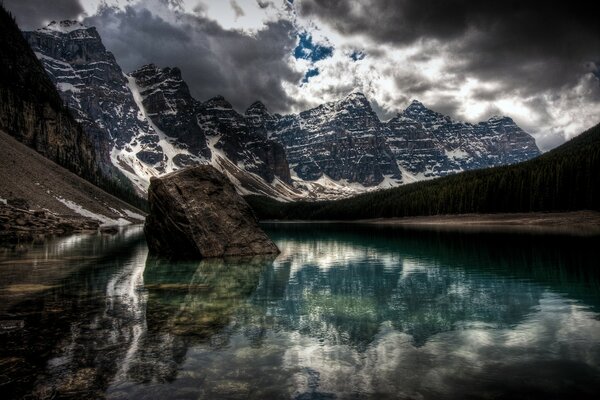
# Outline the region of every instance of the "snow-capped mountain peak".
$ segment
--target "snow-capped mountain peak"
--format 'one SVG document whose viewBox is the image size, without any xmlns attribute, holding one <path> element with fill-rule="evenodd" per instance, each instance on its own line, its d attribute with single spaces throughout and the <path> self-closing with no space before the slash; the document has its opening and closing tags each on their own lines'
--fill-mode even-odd
<svg viewBox="0 0 600 400">
<path fill-rule="evenodd" d="M 250 105 L 245 112 L 246 117 L 247 116 L 262 117 L 270 116 L 270 113 L 268 111 L 267 107 L 260 101 L 256 101 Z"/>
<path fill-rule="evenodd" d="M 365 95 L 361 92 L 357 91 L 353 91 L 347 95 L 344 99 L 337 103 L 342 107 L 355 109 L 358 108 L 364 108 L 372 111 L 371 105 L 369 101 Z"/>
<path fill-rule="evenodd" d="M 490 123 L 500 123 L 516 125 L 516 124 L 513 119 L 507 116 L 495 115 L 493 115 L 493 116 L 489 118 L 487 122 Z"/>
<path fill-rule="evenodd" d="M 222 96 L 218 95 L 211 98 L 204 103 L 204 106 L 207 108 L 222 109 L 233 110 L 233 106 Z"/>
<path fill-rule="evenodd" d="M 408 107 L 404 110 L 403 114 L 408 116 L 417 118 L 425 116 L 442 115 L 433 111 L 428 108 L 421 102 L 417 100 L 412 100 Z"/>
<path fill-rule="evenodd" d="M 40 29 L 40 31 L 50 31 L 62 33 L 69 33 L 78 30 L 84 30 L 89 28 L 78 21 L 74 20 L 65 20 L 63 21 L 52 21 L 45 27 Z"/>
</svg>

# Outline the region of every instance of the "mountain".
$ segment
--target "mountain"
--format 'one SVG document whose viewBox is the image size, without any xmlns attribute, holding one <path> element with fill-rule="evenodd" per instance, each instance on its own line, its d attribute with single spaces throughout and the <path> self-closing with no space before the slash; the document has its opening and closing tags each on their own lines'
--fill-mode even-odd
<svg viewBox="0 0 600 400">
<path fill-rule="evenodd" d="M 457 121 L 427 108 L 415 99 L 403 112 L 388 122 L 389 136 L 395 143 L 393 149 L 402 167 L 411 173 L 425 177 L 443 176 L 457 171 L 486 168 L 523 161 L 541 155 L 534 139 L 520 128 L 508 117 L 495 116 L 484 122 L 473 124 Z M 424 157 L 424 167 L 417 167 L 412 161 L 412 154 L 406 150 L 416 148 L 422 150 L 429 149 L 429 157 Z"/>
<path fill-rule="evenodd" d="M 538 156 L 540 152 L 531 136 L 522 130 L 509 117 L 496 117 L 475 125 L 457 121 L 428 109 L 421 102 L 413 101 L 403 112 L 386 122 L 381 122 L 363 93 L 354 92 L 341 101 L 328 103 L 296 115 L 284 116 L 268 123 L 271 136 L 284 144 L 294 172 L 304 180 L 317 180 L 324 174 L 335 180 L 343 180 L 369 187 L 380 185 L 385 179 L 398 184 L 442 176 L 466 170 L 484 168 L 518 162 Z"/>
<path fill-rule="evenodd" d="M 379 185 L 386 177 L 401 182 L 401 174 L 385 138 L 385 127 L 372 109 L 369 102 L 363 94 L 357 92 L 349 95 L 341 101 L 324 104 L 313 109 L 296 114 L 280 117 L 266 124 L 271 137 L 281 142 L 285 146 L 293 172 L 301 179 L 307 181 L 316 181 L 324 175 L 336 181 L 342 180 L 351 183 L 357 183 L 366 187 Z"/>
<path fill-rule="evenodd" d="M 112 162 L 114 149 L 122 149 L 136 140 L 143 155 L 157 148 L 159 139 L 157 135 L 142 116 L 129 87 L 130 82 L 124 74 L 112 54 L 106 50 L 96 29 L 86 27 L 75 21 L 51 22 L 47 27 L 31 32 L 24 32 L 25 37 L 59 91 L 61 97 L 68 106 L 75 118 L 84 128 L 86 132 L 95 142 L 97 151 L 105 167 L 114 165 L 123 171 L 138 188 L 143 185 L 138 177 L 132 178 L 124 164 Z"/>
<path fill-rule="evenodd" d="M 148 65 L 130 73 L 132 91 L 137 99 L 140 109 L 161 139 L 160 146 L 164 152 L 152 155 L 171 164 L 171 170 L 195 164 L 211 164 L 227 174 L 237 184 L 239 191 L 265 193 L 265 186 L 271 186 L 266 193 L 276 197 L 281 195 L 274 187 L 275 182 L 291 184 L 289 169 L 284 149 L 281 145 L 267 137 L 266 133 L 257 130 L 247 124 L 246 117 L 240 114 L 222 97 L 216 97 L 204 102 L 200 102 L 193 98 L 178 68 L 159 68 L 153 65 Z M 150 159 L 145 162 L 152 165 L 156 160 Z"/>
<path fill-rule="evenodd" d="M 141 221 L 144 217 L 141 211 L 95 186 L 98 185 L 135 203 L 132 191 L 128 191 L 130 183 L 116 168 L 106 165 L 102 168 L 94 143 L 64 104 L 53 83 L 21 34 L 10 14 L 0 6 L 0 146 L 2 153 L 0 160 L 0 206 L 2 210 L 2 237 L 12 237 L 17 239 L 32 240 L 31 232 L 67 231 L 82 226 L 96 226 L 87 222 L 92 219 L 104 224 L 121 224 Z M 118 180 L 119 176 L 124 180 L 122 185 Z M 73 221 L 85 220 L 80 224 Z"/>
<path fill-rule="evenodd" d="M 245 124 L 245 117 L 237 112 L 223 99 L 216 98 L 202 103 L 192 97 L 177 68 L 158 68 L 153 65 L 144 66 L 128 75 L 124 74 L 114 57 L 105 47 L 96 29 L 92 27 L 86 27 L 75 21 L 51 22 L 47 27 L 24 35 L 78 121 L 95 141 L 104 165 L 117 167 L 133 182 L 140 193 L 145 194 L 151 178 L 194 164 L 212 164 L 227 174 L 243 193 L 260 193 L 276 197 L 289 198 L 296 190 L 289 185 L 291 181 L 284 149 L 279 143 L 269 140 L 264 132 L 259 132 Z M 279 183 L 284 188 L 283 192 L 277 189 Z"/>
<path fill-rule="evenodd" d="M 355 91 L 339 101 L 327 103 L 301 113 L 285 115 L 273 114 L 258 100 L 241 115 L 221 95 L 202 102 L 193 97 L 178 68 L 160 68 L 151 64 L 125 75 L 111 53 L 105 48 L 97 31 L 73 21 L 63 21 L 32 32 L 25 32 L 25 36 L 79 122 L 83 124 L 102 156 L 102 162 L 119 168 L 136 186 L 140 193 L 146 193 L 150 177 L 157 176 L 194 164 L 211 164 L 228 175 L 242 194 L 261 194 L 284 200 L 307 198 L 338 198 L 468 170 L 484 168 L 527 160 L 540 154 L 533 138 L 507 117 L 496 117 L 478 124 L 463 123 L 430 110 L 417 100 L 389 121 L 380 121 L 364 94 Z"/>
<path fill-rule="evenodd" d="M 265 219 L 350 220 L 360 219 L 452 214 L 567 211 L 592 210 L 600 211 L 600 128 L 599 124 L 552 151 L 534 159 L 511 165 L 464 172 L 427 181 L 418 182 L 387 190 L 363 194 L 350 198 L 333 201 L 283 203 L 263 197 L 252 196 L 246 198 L 259 217 Z M 494 120 L 490 123 L 507 124 L 506 130 L 511 130 L 511 122 Z"/>
<path fill-rule="evenodd" d="M 0 7 L 0 129 L 44 156 L 103 189 L 139 207 L 143 207 L 144 201 L 135 195 L 131 182 L 122 175 L 119 170 L 100 156 L 100 149 L 105 146 L 95 132 L 83 129 L 74 116 L 70 107 L 65 106 L 53 82 L 23 36 L 13 18 L 4 8 Z"/>
</svg>

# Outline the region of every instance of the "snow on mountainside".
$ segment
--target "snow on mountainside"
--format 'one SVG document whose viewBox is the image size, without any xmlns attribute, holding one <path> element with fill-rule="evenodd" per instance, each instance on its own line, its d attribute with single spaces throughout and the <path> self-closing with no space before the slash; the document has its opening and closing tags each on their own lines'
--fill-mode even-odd
<svg viewBox="0 0 600 400">
<path fill-rule="evenodd" d="M 146 191 L 151 177 L 168 173 L 185 166 L 197 163 L 211 163 L 237 183 L 240 192 L 262 194 L 283 199 L 299 198 L 303 194 L 291 186 L 285 153 L 280 144 L 254 134 L 239 136 L 240 131 L 251 130 L 240 123 L 240 129 L 227 130 L 227 121 L 231 116 L 226 115 L 222 118 L 211 114 L 211 108 L 192 98 L 177 69 L 159 69 L 153 66 L 142 68 L 129 76 L 124 74 L 111 53 L 106 50 L 95 28 L 87 28 L 73 21 L 53 22 L 48 27 L 23 33 L 60 92 L 61 96 L 88 134 L 96 139 L 98 149 L 105 162 L 114 164 L 131 180 L 142 193 Z M 207 121 L 201 127 L 198 122 L 202 113 Z M 219 140 L 209 140 L 220 134 Z M 216 149 L 211 152 L 210 143 Z"/>
<path fill-rule="evenodd" d="M 397 139 L 407 138 L 411 135 L 418 135 L 417 146 L 429 145 L 431 152 L 427 165 L 424 169 L 418 169 L 411 162 L 410 154 L 405 153 L 403 158 L 397 151 L 407 150 L 406 142 L 404 146 L 398 142 L 394 150 L 399 162 L 408 170 L 416 174 L 422 173 L 426 177 L 435 177 L 458 171 L 490 167 L 518 162 L 532 158 L 540 154 L 534 139 L 520 128 L 509 117 L 493 117 L 488 120 L 475 125 L 458 121 L 428 109 L 421 102 L 413 101 L 403 112 L 389 122 L 390 128 L 389 135 Z M 397 132 L 404 132 L 404 135 L 398 135 Z M 424 145 L 423 140 L 430 142 Z M 444 155 L 439 156 L 443 151 Z"/>
<path fill-rule="evenodd" d="M 291 168 L 303 181 L 314 181 L 326 176 L 336 181 L 345 181 L 365 187 L 376 186 L 388 179 L 397 184 L 401 184 L 401 173 L 386 141 L 384 127 L 363 94 L 355 91 L 341 101 L 324 104 L 296 115 L 283 116 L 267 124 L 272 137 L 281 142 L 286 148 Z"/>
<path fill-rule="evenodd" d="M 362 93 L 354 92 L 341 101 L 325 104 L 297 115 L 283 116 L 270 124 L 271 135 L 286 146 L 289 162 L 296 173 L 305 180 L 314 180 L 326 175 L 336 180 L 344 179 L 367 187 L 380 185 L 384 182 L 404 183 L 441 176 L 465 170 L 495 166 L 526 160 L 540 154 L 533 138 L 522 130 L 508 117 L 494 118 L 476 125 L 460 122 L 426 108 L 422 103 L 415 101 L 401 113 L 387 122 L 381 122 Z"/>
<path fill-rule="evenodd" d="M 353 92 L 340 101 L 327 103 L 298 114 L 285 115 L 271 114 L 261 102 L 254 102 L 243 115 L 239 113 L 221 96 L 201 102 L 193 98 L 178 68 L 159 68 L 153 65 L 144 66 L 128 75 L 124 74 L 111 53 L 106 50 L 95 28 L 87 28 L 75 21 L 64 21 L 33 32 L 25 32 L 25 36 L 76 117 L 94 139 L 105 162 L 118 166 L 141 192 L 146 192 L 151 176 L 159 176 L 190 165 L 209 163 L 228 175 L 242 194 L 261 194 L 284 200 L 303 198 L 335 198 L 441 176 L 460 171 L 519 162 L 540 154 L 533 138 L 518 127 L 509 117 L 498 117 L 476 124 L 464 123 L 430 110 L 416 100 L 388 122 L 381 122 L 366 97 L 361 92 Z"/>
<path fill-rule="evenodd" d="M 41 62 L 51 79 L 56 85 L 61 96 L 77 120 L 96 144 L 97 152 L 106 164 L 110 163 L 110 154 L 113 148 L 122 148 L 141 135 L 156 136 L 146 121 L 138 119 L 139 110 L 132 97 L 127 80 L 112 54 L 105 49 L 96 28 L 86 28 L 74 21 L 65 21 L 60 23 L 53 22 L 47 27 L 34 32 L 24 32 L 25 37 Z M 149 144 L 153 140 L 146 140 Z"/>
</svg>

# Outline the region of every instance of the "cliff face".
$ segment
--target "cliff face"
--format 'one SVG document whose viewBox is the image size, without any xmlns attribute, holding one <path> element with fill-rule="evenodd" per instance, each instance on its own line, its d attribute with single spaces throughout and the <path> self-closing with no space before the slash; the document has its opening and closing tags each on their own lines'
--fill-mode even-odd
<svg viewBox="0 0 600 400">
<path fill-rule="evenodd" d="M 326 175 L 336 181 L 342 180 L 351 183 L 357 183 L 367 186 L 374 186 L 382 182 L 385 176 L 397 182 L 401 182 L 401 173 L 385 139 L 383 125 L 362 93 L 352 93 L 341 101 L 324 104 L 312 109 L 296 114 L 280 117 L 267 124 L 270 135 L 284 145 L 293 171 L 303 180 L 314 181 Z"/>
<path fill-rule="evenodd" d="M 96 183 L 101 179 L 93 143 L 63 104 L 54 85 L 45 73 L 44 69 L 22 35 L 13 19 L 4 9 L 0 8 L 0 128 L 43 155 L 72 171 Z"/>
<path fill-rule="evenodd" d="M 128 87 L 128 81 L 112 54 L 106 50 L 96 29 L 84 27 L 76 21 L 53 22 L 43 29 L 22 33 L 34 52 L 39 58 L 49 77 L 57 88 L 60 96 L 93 142 L 103 171 L 110 174 L 113 170 L 110 155 L 113 147 L 121 149 L 142 132 L 149 147 L 155 146 L 159 139 L 146 122 L 139 119 L 137 106 Z"/>
<path fill-rule="evenodd" d="M 176 68 L 158 68 L 153 65 L 147 65 L 131 73 L 132 78 L 137 86 L 146 116 L 153 122 L 156 127 L 166 135 L 177 140 L 181 147 L 189 150 L 190 155 L 180 154 L 174 157 L 174 163 L 179 167 L 183 167 L 205 159 L 210 159 L 211 153 L 208 147 L 206 137 L 198 125 L 196 118 L 198 103 L 191 95 L 187 84 L 183 81 L 180 70 Z M 159 148 L 157 152 L 163 152 Z M 195 155 L 198 159 L 194 160 Z"/>
<path fill-rule="evenodd" d="M 254 124 L 254 116 L 242 115 L 235 111 L 227 100 L 221 97 L 216 97 L 205 102 L 200 102 L 193 98 L 178 68 L 159 68 L 154 65 L 147 65 L 131 73 L 141 98 L 145 114 L 160 131 L 172 139 L 177 148 L 188 150 L 189 154 L 180 152 L 172 158 L 177 167 L 199 164 L 212 163 L 216 153 L 221 153 L 232 163 L 239 166 L 245 171 L 255 174 L 270 184 L 277 176 L 284 182 L 291 183 L 291 179 L 285 151 L 281 144 L 269 139 L 263 126 Z M 255 108 L 261 108 L 256 103 Z"/>
</svg>

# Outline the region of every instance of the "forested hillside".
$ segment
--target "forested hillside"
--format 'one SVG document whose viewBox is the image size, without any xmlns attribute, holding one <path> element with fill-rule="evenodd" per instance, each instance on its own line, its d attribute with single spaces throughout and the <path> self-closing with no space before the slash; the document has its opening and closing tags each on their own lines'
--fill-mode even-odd
<svg viewBox="0 0 600 400">
<path fill-rule="evenodd" d="M 283 203 L 257 196 L 248 196 L 248 201 L 261 219 L 344 220 L 449 214 L 551 211 L 600 210 L 600 124 L 596 126 L 554 150 L 532 160 L 513 165 L 473 171 L 361 195 L 337 201 Z"/>
</svg>

